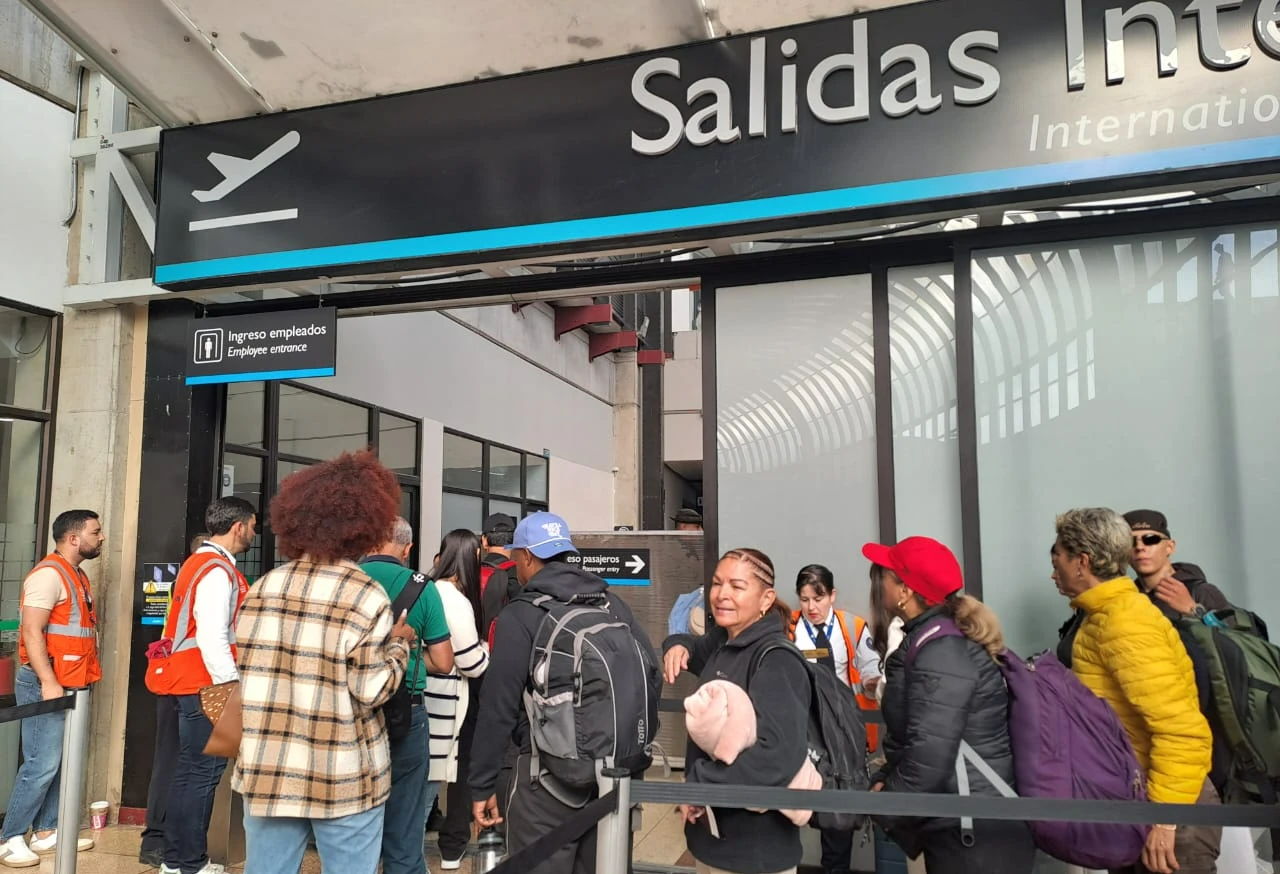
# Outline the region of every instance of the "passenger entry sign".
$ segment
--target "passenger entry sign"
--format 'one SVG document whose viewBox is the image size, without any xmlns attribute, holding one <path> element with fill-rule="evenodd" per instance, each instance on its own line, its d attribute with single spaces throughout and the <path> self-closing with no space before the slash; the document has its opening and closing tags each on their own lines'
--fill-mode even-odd
<svg viewBox="0 0 1280 874">
<path fill-rule="evenodd" d="M 334 376 L 336 369 L 336 308 L 320 308 L 217 318 L 191 320 L 188 335 L 189 356 L 185 380 L 187 385 L 194 385 Z"/>
<path fill-rule="evenodd" d="M 577 565 L 586 571 L 602 578 L 611 586 L 647 587 L 651 585 L 650 572 L 650 551 L 646 549 L 602 549 L 582 549 L 579 553 L 566 556 L 566 563 Z"/>
</svg>

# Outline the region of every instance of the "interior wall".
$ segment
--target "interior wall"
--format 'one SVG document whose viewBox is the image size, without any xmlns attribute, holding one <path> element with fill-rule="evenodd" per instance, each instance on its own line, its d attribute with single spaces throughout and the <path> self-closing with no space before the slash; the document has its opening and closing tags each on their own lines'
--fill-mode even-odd
<svg viewBox="0 0 1280 874">
<path fill-rule="evenodd" d="M 62 309 L 63 289 L 67 281 L 68 229 L 63 224 L 71 205 L 71 165 L 69 154 L 72 115 L 68 110 L 0 78 L 0 114 L 4 130 L 21 134 L 0 137 L 0 265 L 0 298 L 52 310 Z"/>
<path fill-rule="evenodd" d="M 365 401 L 423 420 L 421 543 L 434 546 L 440 535 L 444 428 L 539 454 L 550 451 L 550 499 L 552 509 L 565 515 L 573 526 L 609 530 L 612 526 L 613 475 L 613 361 L 605 357 L 589 363 L 585 340 L 573 333 L 555 341 L 553 316 L 542 307 L 527 307 L 519 314 L 506 305 L 462 310 L 423 312 L 343 318 L 339 323 L 337 376 L 307 382 L 325 390 Z"/>
</svg>

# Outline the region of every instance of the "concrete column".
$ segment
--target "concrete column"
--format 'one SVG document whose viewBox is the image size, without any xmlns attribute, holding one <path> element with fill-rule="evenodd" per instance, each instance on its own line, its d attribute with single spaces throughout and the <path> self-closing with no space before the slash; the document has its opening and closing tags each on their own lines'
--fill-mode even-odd
<svg viewBox="0 0 1280 874">
<path fill-rule="evenodd" d="M 636 351 L 614 353 L 613 434 L 614 489 L 614 525 L 638 528 L 640 519 L 640 382 Z"/>
<path fill-rule="evenodd" d="M 107 800 L 118 805 L 122 775 L 129 672 L 129 642 L 132 629 L 142 433 L 141 424 L 147 324 L 146 308 L 133 306 L 89 311 L 70 311 L 65 314 L 52 469 L 50 519 L 65 509 L 86 508 L 100 512 L 106 540 L 102 557 L 85 565 L 93 586 L 97 606 L 103 679 L 96 690 L 90 734 L 87 795 L 90 801 Z M 51 549 L 44 531 L 41 543 Z"/>
</svg>

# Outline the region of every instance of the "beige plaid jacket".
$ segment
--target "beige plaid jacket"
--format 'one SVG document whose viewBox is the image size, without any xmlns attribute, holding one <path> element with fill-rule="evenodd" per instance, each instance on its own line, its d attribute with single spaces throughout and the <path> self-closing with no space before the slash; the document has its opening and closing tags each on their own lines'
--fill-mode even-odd
<svg viewBox="0 0 1280 874">
<path fill-rule="evenodd" d="M 243 795 L 247 813 L 258 816 L 330 819 L 361 813 L 386 802 L 390 789 L 390 755 L 382 716 L 377 708 L 392 695 L 402 679 L 408 654 L 407 644 L 389 636 L 394 622 L 386 592 L 354 564 L 322 565 L 298 560 L 274 569 L 254 584 L 241 609 L 236 630 L 244 725 L 240 753 L 235 763 L 232 787 Z"/>
</svg>

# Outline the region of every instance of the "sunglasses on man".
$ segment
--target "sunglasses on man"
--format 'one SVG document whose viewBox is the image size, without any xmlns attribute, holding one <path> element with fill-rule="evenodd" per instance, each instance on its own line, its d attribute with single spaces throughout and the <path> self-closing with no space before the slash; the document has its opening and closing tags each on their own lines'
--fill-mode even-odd
<svg viewBox="0 0 1280 874">
<path fill-rule="evenodd" d="M 1140 544 L 1150 547 L 1155 546 L 1169 538 L 1157 533 L 1148 533 L 1140 536 L 1135 535 L 1133 539 L 1134 548 L 1137 548 Z"/>
</svg>

